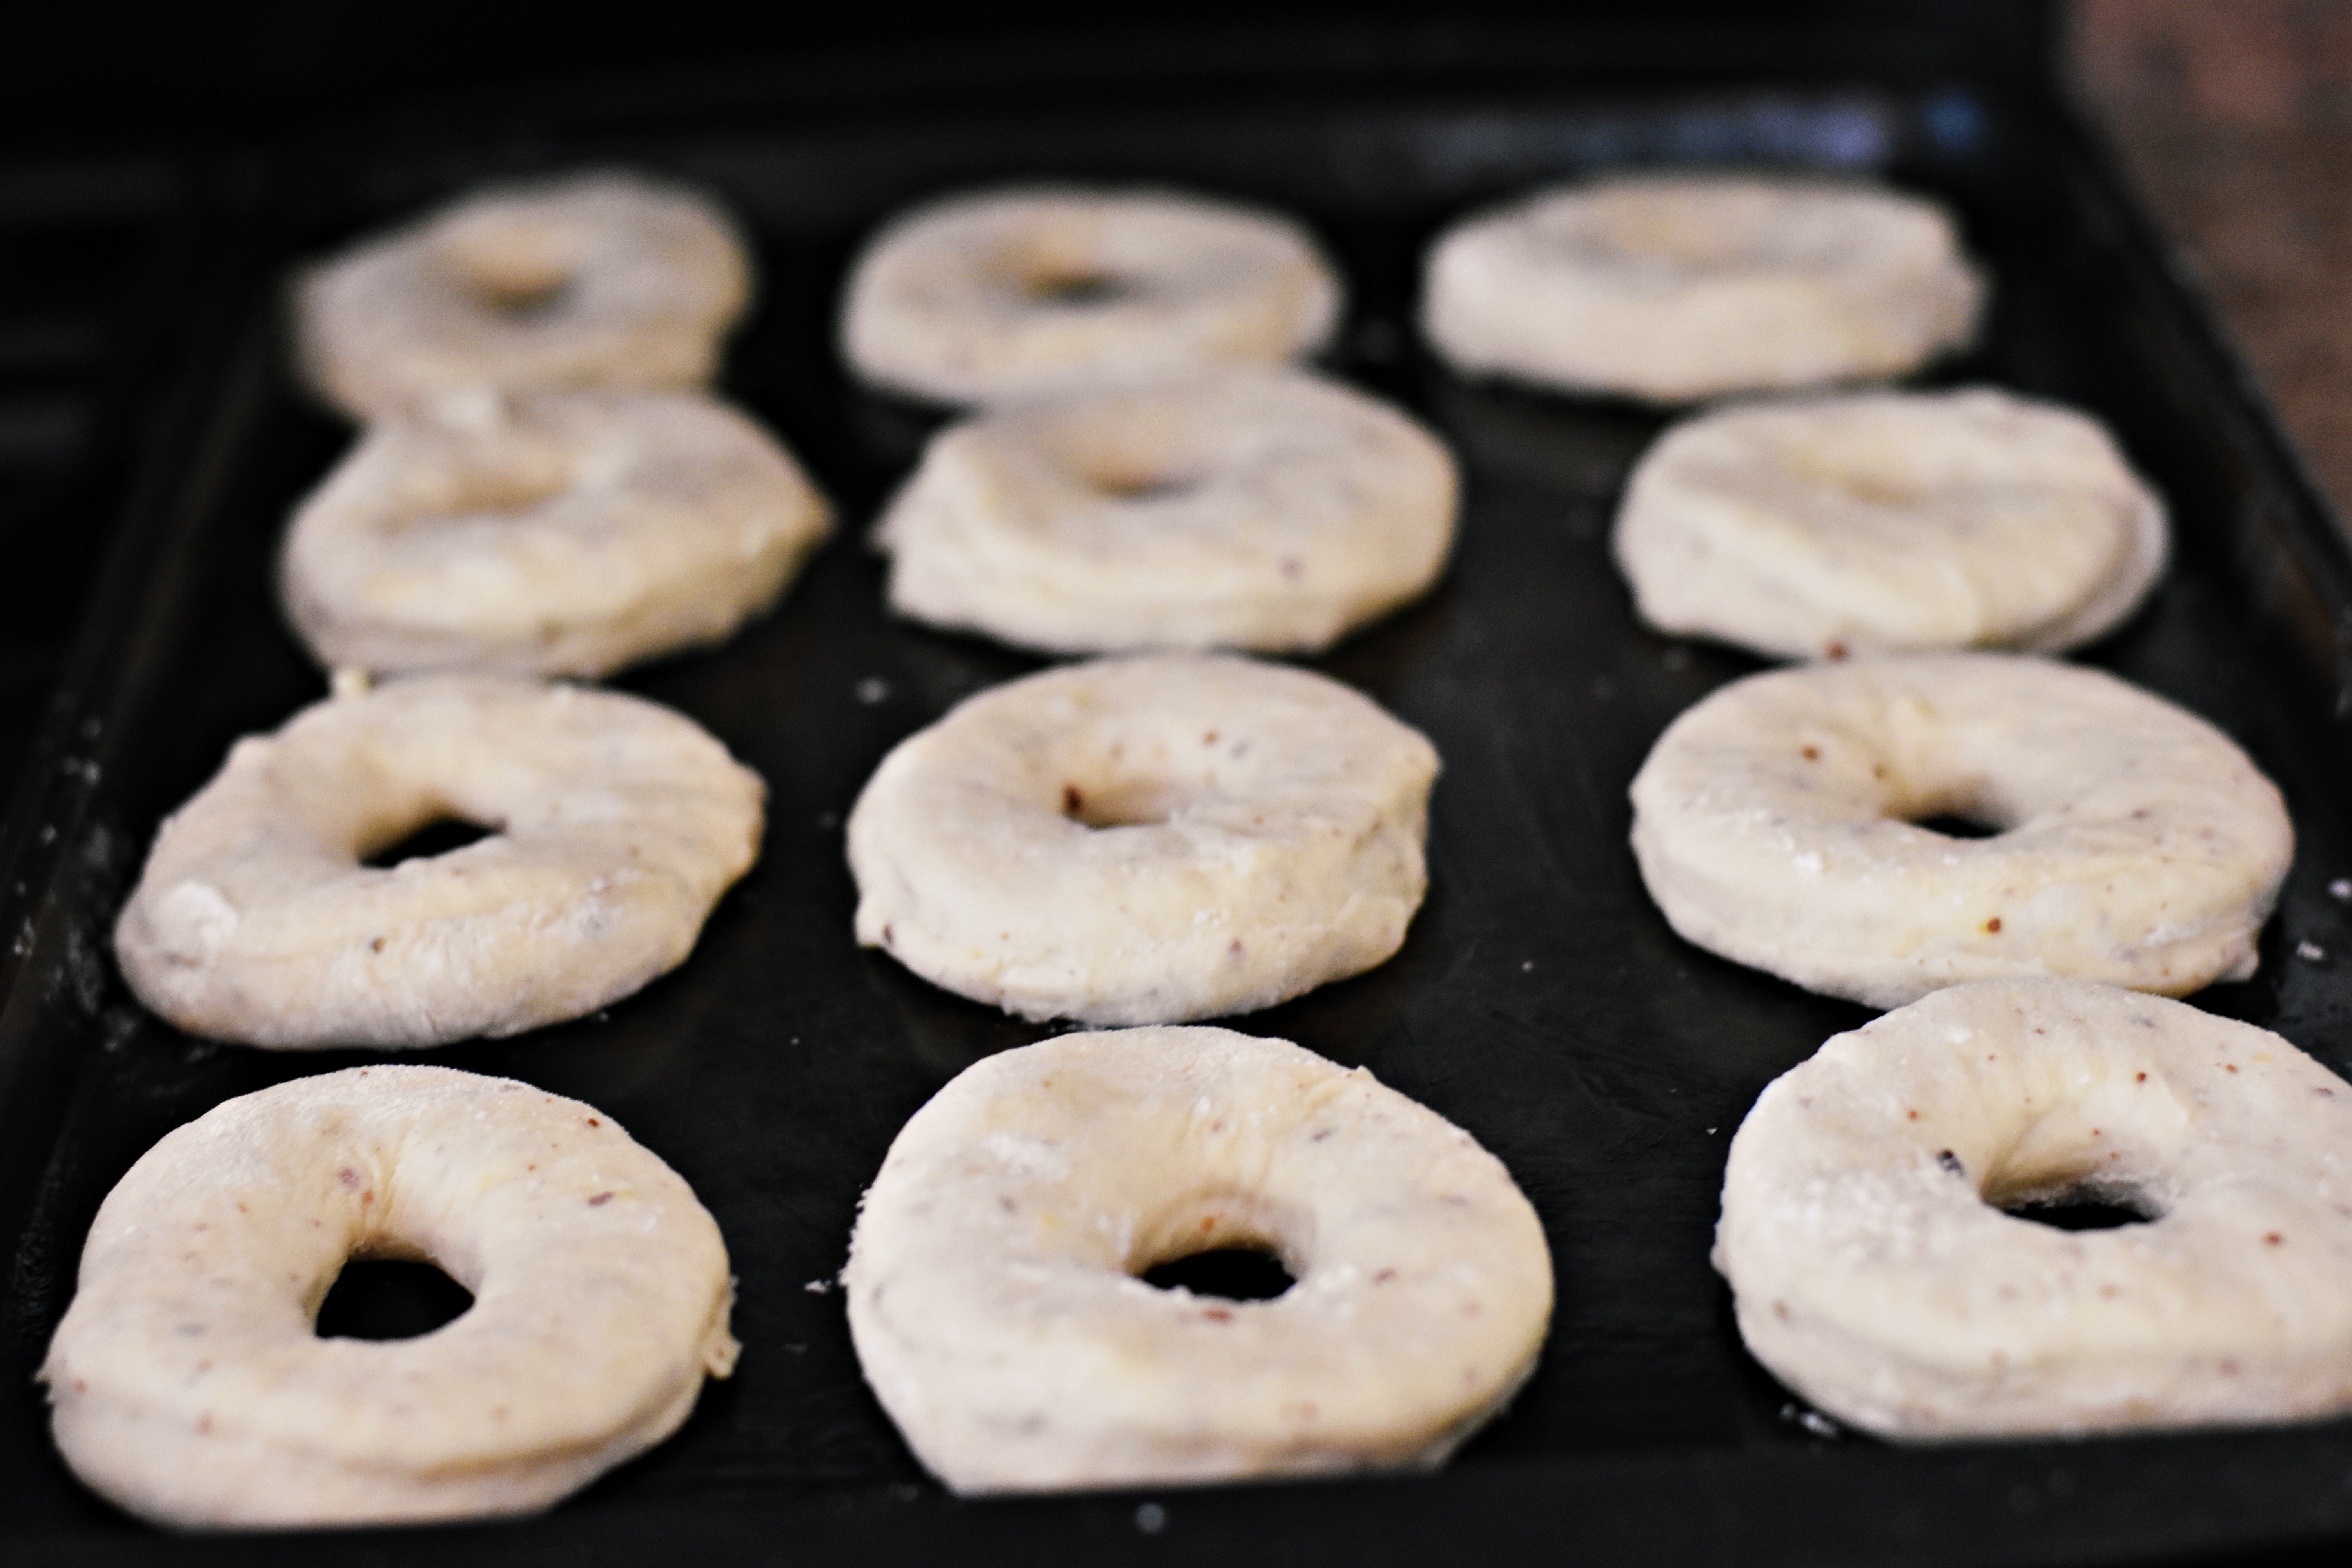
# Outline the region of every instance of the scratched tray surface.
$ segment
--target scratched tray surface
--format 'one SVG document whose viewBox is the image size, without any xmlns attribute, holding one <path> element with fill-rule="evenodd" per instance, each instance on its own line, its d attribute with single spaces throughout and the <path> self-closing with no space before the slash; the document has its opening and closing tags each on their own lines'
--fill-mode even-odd
<svg viewBox="0 0 2352 1568">
<path fill-rule="evenodd" d="M 713 187 L 751 231 L 765 285 L 723 386 L 783 434 L 840 504 L 844 527 L 778 611 L 722 648 L 644 668 L 617 683 L 692 714 L 769 783 L 766 847 L 680 971 L 589 1019 L 428 1059 L 523 1079 L 603 1107 L 689 1179 L 723 1226 L 738 1276 L 741 1364 L 669 1443 L 520 1531 L 375 1537 L 392 1554 L 618 1553 L 674 1528 L 722 1532 L 776 1517 L 844 1542 L 1132 1542 L 1132 1499 L 953 1505 L 922 1475 L 861 1382 L 835 1289 L 858 1195 L 907 1116 L 970 1062 L 1049 1032 L 939 992 L 854 942 L 840 822 L 884 751 L 965 695 L 1039 667 L 1025 656 L 890 620 L 862 532 L 936 419 L 851 385 L 828 347 L 840 273 L 857 237 L 908 198 L 990 178 L 1044 175 L 1154 180 L 1265 201 L 1313 223 L 1349 278 L 1352 305 L 1331 367 L 1425 417 L 1460 453 L 1466 484 L 1458 552 L 1436 594 L 1314 662 L 1429 734 L 1445 762 L 1432 807 L 1429 900 L 1393 962 L 1237 1025 L 1359 1065 L 1466 1128 L 1506 1162 L 1543 1218 L 1557 1271 L 1558 1310 L 1538 1372 L 1517 1402 L 1434 1479 L 1242 1489 L 1165 1499 L 1166 1520 L 1226 1519 L 1223 1537 L 1167 1529 L 1165 1547 L 1282 1555 L 1300 1540 L 1524 1544 L 1564 1529 L 1629 1560 L 1810 1550 L 1834 1560 L 2014 1561 L 2266 1542 L 2336 1526 L 2352 1434 L 2342 1423 L 2275 1433 L 1908 1452 L 1818 1433 L 1740 1348 L 1708 1251 L 1727 1141 L 1762 1085 L 1867 1016 L 1683 945 L 1651 907 L 1627 849 L 1627 783 L 1664 723 L 1754 661 L 1643 630 L 1605 552 L 1615 495 L 1661 420 L 1633 408 L 1463 384 L 1432 362 L 1410 328 L 1418 254 L 1437 225 L 1494 194 L 1610 163 L 1699 158 L 1880 170 L 1953 201 L 1997 290 L 1986 345 L 1932 380 L 1989 380 L 2098 411 L 2177 507 L 2177 563 L 2145 612 L 2084 658 L 2203 713 L 2238 739 L 2287 793 L 2301 849 L 2254 981 L 2208 992 L 2203 1005 L 2280 1029 L 2339 1071 L 2352 1066 L 2352 922 L 2326 885 L 2352 868 L 2345 759 L 2320 655 L 2343 573 L 2295 493 L 2233 434 L 2252 416 L 2179 339 L 2152 261 L 2060 125 L 1995 96 L 1949 89 L 1586 97 L 1566 90 L 1495 104 L 1390 98 L 1197 113 L 1174 101 L 809 127 L 544 127 L 503 160 L 458 148 L 383 154 L 294 189 L 286 258 L 378 226 L 487 174 L 622 161 Z M 207 777 L 236 734 L 272 727 L 321 689 L 271 602 L 270 557 L 286 512 L 351 438 L 289 384 L 269 290 L 257 282 L 249 331 L 209 375 L 170 531 L 198 544 L 93 631 L 135 649 L 104 693 L 95 787 L 44 910 L 43 942 L 0 1015 L 0 1048 L 52 1062 L 42 1144 L 10 1177 L 12 1374 L 0 1399 L 0 1459 L 14 1478 L 0 1542 L 89 1546 L 124 1562 L 173 1546 L 92 1500 L 61 1468 L 31 1382 L 97 1203 L 140 1151 L 223 1098 L 366 1058 L 357 1054 L 272 1055 L 190 1039 L 141 1011 L 103 958 L 105 931 L 158 819 Z"/>
</svg>

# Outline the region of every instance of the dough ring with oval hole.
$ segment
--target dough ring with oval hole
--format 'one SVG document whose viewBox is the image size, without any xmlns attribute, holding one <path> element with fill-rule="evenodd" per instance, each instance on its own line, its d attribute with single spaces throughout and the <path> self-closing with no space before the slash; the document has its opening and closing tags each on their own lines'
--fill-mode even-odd
<svg viewBox="0 0 2352 1568">
<path fill-rule="evenodd" d="M 1678 933 L 1700 946 L 1815 990 L 1887 1008 L 1961 981 L 2053 973 L 2176 995 L 2254 972 L 2256 941 L 2293 856 L 2293 831 L 2278 791 L 2230 740 L 2201 720 L 2102 672 L 2030 657 L 1965 653 L 1903 656 L 1775 670 L 1731 683 L 1685 711 L 1662 735 L 1633 784 L 1633 847 L 1648 889 Z M 1968 837 L 1969 824 L 2000 830 L 1990 837 Z"/>
<path fill-rule="evenodd" d="M 1287 218 L 1244 205 L 1164 190 L 1039 186 L 963 193 L 924 204 L 893 219 L 869 241 L 851 269 L 841 323 L 843 353 L 857 374 L 884 388 L 950 404 L 994 403 L 1150 381 L 1215 367 L 1283 363 L 1320 347 L 1337 323 L 1342 297 L 1337 276 L 1306 231 Z"/>
<path fill-rule="evenodd" d="M 1919 1440 L 2282 1421 L 2352 1409 L 2352 1088 L 2276 1035 L 2175 1002 L 2084 982 L 2046 979 L 1975 984 L 1943 991 L 1843 1036 L 1766 1089 L 1731 1143 L 1714 1260 L 1736 1289 L 1738 1325 L 1750 1351 L 1786 1384 L 1837 1418 L 1891 1437 Z M 2147 1220 L 2076 1232 L 2031 1221 L 2036 1205 L 2088 1203 Z"/>
<path fill-rule="evenodd" d="M 231 1100 L 168 1134 L 133 1165 L 101 1205 L 83 1250 L 76 1291 L 43 1365 L 58 1448 L 86 1484 L 142 1519 L 185 1528 L 356 1524 L 513 1514 L 541 1510 L 670 1435 L 692 1410 L 705 1376 L 727 1377 L 736 1360 L 728 1257 L 718 1226 L 682 1178 L 593 1108 L 514 1081 L 427 1066 L 384 1064 L 298 1079 Z M 318 1337 L 312 1324 L 345 1262 L 372 1257 L 431 1261 L 473 1294 L 471 1308 L 431 1333 L 394 1342 Z"/>
<path fill-rule="evenodd" d="M 688 388 L 711 379 L 724 335 L 749 302 L 752 276 L 743 243 L 721 208 L 695 192 L 632 174 L 596 172 L 543 182 L 492 186 L 314 267 L 298 280 L 295 296 L 299 369 L 318 394 L 362 421 L 482 390 Z"/>
<path fill-rule="evenodd" d="M 1114 658 L 1050 670 L 977 694 L 890 752 L 867 784 L 847 821 L 847 856 L 859 889 L 856 933 L 939 986 L 1032 1018 L 1066 1017 L 1097 1024 L 1168 1023 L 1259 1009 L 1380 963 L 1396 951 L 1425 889 L 1426 801 L 1439 764 L 1427 741 L 1353 690 L 1311 672 L 1231 657 L 1168 655 Z"/>
<path fill-rule="evenodd" d="M 1205 1027 L 1160 1027 L 1066 1036 L 983 1059 L 947 1085 L 901 1131 L 863 1202 L 844 1279 L 854 1342 L 867 1380 L 922 1463 L 959 1493 L 1151 1484 L 1350 1469 L 1434 1467 L 1510 1398 L 1533 1370 L 1552 1307 L 1551 1265 L 1540 1222 L 1501 1163 L 1459 1128 L 1395 1091 L 1288 1042 Z M 1138 1278 L 1155 1264 L 1222 1248 L 1276 1252 L 1295 1282 L 1271 1300 L 1230 1301 Z"/>
<path fill-rule="evenodd" d="M 323 665 L 376 671 L 456 668 L 595 678 L 639 660 L 719 641 L 772 604 L 830 526 L 827 506 L 789 456 L 749 419 L 701 394 L 688 393 L 490 395 L 468 411 L 446 404 L 436 416 L 393 416 L 376 423 L 296 514 L 280 563 L 280 588 L 289 618 Z"/>
<path fill-rule="evenodd" d="M 764 785 L 691 721 L 635 696 L 490 676 L 420 676 L 311 706 L 273 734 L 239 740 L 218 774 L 163 824 L 114 936 L 122 973 L 147 1006 L 190 1032 L 274 1048 L 432 1046 L 477 1036 L 506 1036 L 583 1015 L 635 991 L 683 962 L 718 897 L 753 863 L 761 834 Z M 456 819 L 490 833 L 450 852 L 374 869 L 361 862 L 436 823 Z"/>
<path fill-rule="evenodd" d="M 1770 656 L 1809 658 L 1862 651 L 1992 647 L 2053 653 L 2095 639 L 2131 613 L 2164 568 L 2168 542 L 2164 507 L 2095 422 L 2073 411 L 1988 389 L 1924 394 L 1882 392 L 1743 405 L 1706 413 L 1670 428 L 1636 465 L 1620 510 L 1612 544 L 1644 620 L 1667 632 L 1714 637 Z"/>
<path fill-rule="evenodd" d="M 1903 374 L 1974 339 L 1986 287 L 1962 252 L 1950 216 L 1936 203 L 1868 184 L 1815 177 L 1673 173 L 1623 175 L 1538 193 L 1456 224 L 1430 252 L 1422 319 L 1428 339 L 1457 370 L 1667 405 L 1739 392 L 1799 388 Z"/>
<path fill-rule="evenodd" d="M 880 522 L 875 539 L 892 557 L 889 602 L 912 617 L 1056 653 L 1222 647 L 1309 652 L 1424 592 L 1443 568 L 1453 534 L 1458 479 L 1447 449 L 1408 416 L 1340 384 L 1300 373 L 1235 372 L 1145 389 L 1097 393 L 992 413 L 941 431 Z"/>
</svg>

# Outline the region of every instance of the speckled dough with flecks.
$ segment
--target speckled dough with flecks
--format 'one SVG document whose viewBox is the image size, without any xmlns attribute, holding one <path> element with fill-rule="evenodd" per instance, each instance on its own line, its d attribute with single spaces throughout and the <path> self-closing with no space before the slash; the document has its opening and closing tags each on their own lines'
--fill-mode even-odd
<svg viewBox="0 0 2352 1568">
<path fill-rule="evenodd" d="M 1733 1139 L 1714 1260 L 1732 1284 L 1745 1342 L 1786 1384 L 1837 1418 L 1890 1437 L 1927 1440 L 2309 1419 L 2352 1409 L 2352 1088 L 2277 1035 L 2158 997 L 2075 981 L 2032 980 L 1954 986 L 1836 1038 L 1766 1089 Z M 2032 1205 L 2083 1200 L 2137 1211 L 2147 1222 L 2077 1233 L 2032 1222 Z"/>
<path fill-rule="evenodd" d="M 505 1036 L 578 1016 L 625 995 L 683 962 L 718 897 L 752 864 L 761 837 L 764 784 L 691 721 L 641 698 L 496 676 L 418 676 L 310 707 L 273 734 L 238 741 L 220 773 L 163 826 L 114 935 L 121 970 L 143 1003 L 194 1033 L 275 1048 L 432 1046 L 480 1035 Z M 361 862 L 428 825 L 455 818 L 491 835 L 451 851 L 375 869 Z"/>
<path fill-rule="evenodd" d="M 1889 657 L 1767 672 L 1728 684 L 1681 715 L 1662 735 L 1632 784 L 1633 846 L 1647 889 L 1679 934 L 1700 946 L 1819 991 L 1888 1008 L 1961 981 L 2038 974 L 2069 975 L 2175 995 L 2254 972 L 2257 938 L 2293 858 L 2294 833 L 2278 790 L 2228 738 L 2200 719 L 2102 672 L 2024 656 L 1960 653 Z M 2000 830 L 1989 837 L 1951 837 L 1918 823 L 1945 816 Z"/>
<path fill-rule="evenodd" d="M 593 1108 L 517 1082 L 433 1067 L 385 1064 L 297 1080 L 232 1100 L 167 1135 L 135 1163 L 101 1205 L 82 1255 L 76 1292 L 43 1365 L 58 1447 L 85 1483 L 141 1518 L 184 1528 L 332 1526 L 535 1512 L 667 1436 L 688 1415 L 706 1375 L 726 1377 L 736 1361 L 728 1257 L 717 1226 L 682 1179 Z M 472 1307 L 432 1333 L 400 1341 L 320 1339 L 312 1327 L 321 1302 L 348 1259 L 415 1258 L 436 1263 L 473 1294 Z"/>
<path fill-rule="evenodd" d="M 984 1059 L 950 1082 L 903 1128 L 864 1200 L 845 1274 L 850 1323 L 864 1373 L 922 1463 L 961 1493 L 1116 1486 L 1436 1465 L 1508 1399 L 1532 1372 L 1553 1304 L 1550 1260 L 1540 1223 L 1500 1163 L 1461 1130 L 1396 1091 L 1287 1042 L 1183 1026 L 1067 1036 Z M 1233 1302 L 1138 1279 L 1155 1264 L 1207 1250 L 1255 1247 L 1277 1252 L 1296 1282 L 1272 1300 Z"/>
</svg>

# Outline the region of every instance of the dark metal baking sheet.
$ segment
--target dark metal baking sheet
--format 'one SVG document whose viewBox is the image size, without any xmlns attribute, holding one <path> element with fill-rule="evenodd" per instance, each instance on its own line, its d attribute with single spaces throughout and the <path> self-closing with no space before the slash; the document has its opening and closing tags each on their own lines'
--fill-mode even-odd
<svg viewBox="0 0 2352 1568">
<path fill-rule="evenodd" d="M 1698 79 L 1528 79 L 1522 56 L 1443 79 L 1318 76 L 1277 92 L 1167 71 L 1131 89 L 1083 74 L 1033 91 L 860 113 L 856 99 L 669 98 L 618 114 L 562 100 L 327 145 L 282 163 L 278 203 L 246 235 L 265 258 L 191 333 L 208 347 L 142 489 L 36 781 L 21 796 L 0 903 L 0 1232 L 9 1238 L 7 1391 L 0 1395 L 0 1557 L 117 1563 L 363 1550 L 372 1561 L 617 1561 L 695 1549 L 747 1559 L 1159 1555 L 1187 1561 L 1581 1552 L 1618 1562 L 2016 1563 L 2134 1560 L 2313 1541 L 2352 1522 L 2352 1426 L 1906 1451 L 1817 1430 L 1740 1349 L 1707 1254 L 1726 1142 L 1760 1086 L 1865 1016 L 1679 943 L 1644 897 L 1626 846 L 1626 782 L 1665 722 L 1752 660 L 1643 630 L 1604 552 L 1613 497 L 1660 419 L 1636 409 L 1462 383 L 1433 363 L 1410 326 L 1417 255 L 1435 226 L 1482 198 L 1601 166 L 1696 159 L 1874 170 L 1950 199 L 1997 282 L 1986 346 L 1931 379 L 1994 382 L 2098 412 L 2175 505 L 2178 560 L 2147 609 L 2085 658 L 2203 713 L 2238 739 L 2286 792 L 2301 847 L 2256 979 L 2199 998 L 2352 1069 L 2352 913 L 2326 891 L 2352 864 L 2339 651 L 2352 563 L 2266 420 L 2100 161 L 2046 94 L 1961 72 L 1857 73 L 1832 57 L 1745 81 L 1734 65 Z M 1046 1032 L 938 992 L 853 942 L 840 820 L 882 752 L 965 694 L 1036 667 L 1024 656 L 889 620 L 860 533 L 934 418 L 851 385 L 828 347 L 840 269 L 859 235 L 909 197 L 980 180 L 1039 175 L 1155 180 L 1265 201 L 1315 225 L 1354 290 L 1335 370 L 1416 410 L 1456 446 L 1467 478 L 1459 552 L 1437 593 L 1315 662 L 1429 733 L 1445 760 L 1432 814 L 1432 893 L 1400 955 L 1377 972 L 1239 1022 L 1375 1072 L 1468 1129 L 1507 1162 L 1545 1219 L 1559 1302 L 1539 1372 L 1515 1405 L 1437 1476 L 973 1503 L 948 1500 L 916 1467 L 859 1380 L 835 1290 L 857 1196 L 904 1118 L 963 1065 Z M 620 162 L 713 187 L 751 229 L 766 283 L 724 386 L 792 441 L 840 504 L 845 528 L 776 613 L 723 648 L 642 669 L 619 683 L 691 713 L 766 777 L 771 793 L 766 850 L 679 972 L 590 1019 L 431 1059 L 526 1079 L 606 1109 L 693 1181 L 730 1241 L 745 1358 L 671 1442 L 540 1520 L 511 1526 L 192 1543 L 129 1522 L 78 1488 L 52 1452 L 32 1373 L 67 1299 L 81 1237 L 101 1195 L 153 1139 L 226 1097 L 359 1058 L 266 1054 L 189 1039 L 143 1014 L 112 972 L 106 932 L 155 822 L 209 774 L 236 734 L 273 727 L 322 689 L 273 609 L 268 567 L 286 512 L 350 439 L 288 383 L 275 292 L 284 264 L 493 174 Z"/>
</svg>

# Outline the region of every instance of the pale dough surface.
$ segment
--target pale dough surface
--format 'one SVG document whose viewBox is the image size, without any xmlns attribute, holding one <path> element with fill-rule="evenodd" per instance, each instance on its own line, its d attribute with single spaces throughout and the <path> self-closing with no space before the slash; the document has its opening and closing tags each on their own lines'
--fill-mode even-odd
<svg viewBox="0 0 2352 1568">
<path fill-rule="evenodd" d="M 635 696 L 490 676 L 418 676 L 308 708 L 273 734 L 238 741 L 220 773 L 163 824 L 115 933 L 124 975 L 145 1004 L 184 1030 L 269 1047 L 413 1047 L 515 1033 L 582 1015 L 629 994 L 683 962 L 718 897 L 753 862 L 761 836 L 764 784 L 691 721 Z M 448 853 L 371 869 L 361 859 L 448 816 L 495 831 Z"/>
<path fill-rule="evenodd" d="M 1170 1023 L 1259 1009 L 1381 963 L 1396 951 L 1425 889 L 1426 806 L 1438 760 L 1426 740 L 1355 691 L 1312 672 L 1221 655 L 1118 658 L 1056 668 L 980 693 L 892 750 L 866 784 L 847 823 L 847 856 L 859 889 L 856 933 L 940 986 L 1020 1015 L 1107 1024 Z"/>
<path fill-rule="evenodd" d="M 1670 724 L 1633 783 L 1633 845 L 1648 890 L 1678 932 L 1696 944 L 1816 990 L 1888 1008 L 1958 982 L 2048 973 L 2178 995 L 2254 972 L 2257 937 L 2293 857 L 2293 831 L 2278 791 L 2231 742 L 2202 720 L 2101 672 L 2031 657 L 1965 653 L 1897 656 L 1772 671 L 1726 685 Z M 1950 837 L 1914 824 L 1937 815 L 1969 817 L 2006 829 L 1991 838 Z"/>
<path fill-rule="evenodd" d="M 1422 326 L 1440 353 L 1459 370 L 1662 404 L 1902 374 L 1973 339 L 1986 290 L 1944 209 L 1932 202 L 1855 180 L 1683 172 L 1622 175 L 1538 192 L 1463 220 L 1440 237 L 1427 261 Z"/>
<path fill-rule="evenodd" d="M 1981 388 L 1941 393 L 1875 392 L 1734 406 L 1699 415 L 1669 429 L 1636 465 L 1619 513 L 1612 544 L 1644 620 L 1667 632 L 1710 637 L 1771 656 L 1805 659 L 1863 651 L 1989 647 L 2055 653 L 2097 637 L 2134 610 L 2162 570 L 2168 548 L 2165 508 L 2094 420 L 2068 409 Z"/>
<path fill-rule="evenodd" d="M 1892 1437 L 1924 1440 L 2315 1418 L 2352 1407 L 2352 1089 L 2279 1036 L 2157 997 L 2079 982 L 2035 979 L 1952 987 L 1837 1038 L 1765 1090 L 1732 1141 L 1714 1259 L 1736 1289 L 1738 1323 L 1749 1349 L 1788 1385 L 1838 1418 Z M 2086 1195 L 2140 1208 L 2147 1223 L 2073 1234 L 2003 1213 L 2000 1206 Z"/>
<path fill-rule="evenodd" d="M 1057 653 L 1224 647 L 1272 651 L 1311 651 L 1424 592 L 1443 568 L 1453 536 L 1459 479 L 1446 447 L 1406 415 L 1334 382 L 1296 372 L 1234 372 L 1143 389 L 1088 394 L 988 414 L 941 431 L 881 521 L 875 539 L 892 557 L 889 600 L 902 615 Z"/>
<path fill-rule="evenodd" d="M 181 1528 L 361 1524 L 525 1513 L 544 1508 L 672 1433 L 692 1408 L 705 1376 L 728 1376 L 736 1360 L 728 1257 L 717 1226 L 682 1179 L 593 1108 L 516 1082 L 433 1067 L 383 1064 L 296 1080 L 232 1100 L 167 1135 L 132 1166 L 101 1205 L 83 1251 L 76 1292 L 43 1365 L 58 1445 L 82 1480 L 133 1514 Z M 346 1260 L 372 1257 L 431 1260 L 474 1294 L 471 1309 L 434 1332 L 400 1342 L 318 1338 L 311 1325 Z"/>
<path fill-rule="evenodd" d="M 1150 188 L 1039 186 L 960 193 L 923 204 L 891 220 L 869 242 L 852 267 L 840 327 L 844 354 L 861 377 L 888 389 L 949 404 L 996 403 L 1154 380 L 1218 366 L 1283 363 L 1327 341 L 1339 317 L 1342 293 L 1336 274 L 1306 230 L 1286 217 L 1242 204 Z"/>
<path fill-rule="evenodd" d="M 290 619 L 322 665 L 377 671 L 457 668 L 594 679 L 646 658 L 719 641 L 772 604 L 830 527 L 827 504 L 774 439 L 742 415 L 697 393 L 574 393 L 485 396 L 467 410 L 445 403 L 433 416 L 394 415 L 371 425 L 354 448 L 296 512 L 280 563 L 280 591 Z"/>
<path fill-rule="evenodd" d="M 1502 1164 L 1457 1127 L 1391 1089 L 1291 1044 L 1212 1028 L 1181 1026 L 1066 1036 L 986 1058 L 954 1079 L 902 1129 L 863 1204 L 845 1274 L 850 1322 L 864 1373 L 922 1462 L 958 1492 L 1034 1490 L 1436 1465 L 1511 1396 L 1534 1368 L 1552 1305 L 1551 1264 L 1540 1223 Z M 1274 1300 L 1237 1302 L 1153 1287 L 1136 1276 L 1160 1261 L 1234 1246 L 1279 1253 L 1296 1282 Z"/>
<path fill-rule="evenodd" d="M 633 174 L 590 173 L 541 182 L 488 187 L 392 232 L 366 239 L 298 278 L 294 297 L 299 368 L 315 392 L 362 421 L 484 390 L 687 388 L 709 381 L 725 333 L 750 302 L 752 275 L 745 246 L 726 214 L 704 195 Z"/>
</svg>

